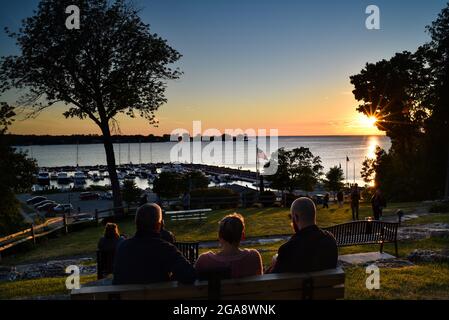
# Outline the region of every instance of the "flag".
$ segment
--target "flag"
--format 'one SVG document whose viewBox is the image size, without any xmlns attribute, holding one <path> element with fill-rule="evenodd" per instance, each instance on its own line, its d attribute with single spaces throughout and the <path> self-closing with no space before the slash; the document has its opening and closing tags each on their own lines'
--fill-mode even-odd
<svg viewBox="0 0 449 320">
<path fill-rule="evenodd" d="M 346 161 L 349 162 L 350 160 L 348 156 L 346 156 Z"/>
<path fill-rule="evenodd" d="M 265 160 L 269 160 L 268 159 L 266 155 L 261 149 L 257 148 L 257 156 L 258 160 L 260 158 Z"/>
</svg>

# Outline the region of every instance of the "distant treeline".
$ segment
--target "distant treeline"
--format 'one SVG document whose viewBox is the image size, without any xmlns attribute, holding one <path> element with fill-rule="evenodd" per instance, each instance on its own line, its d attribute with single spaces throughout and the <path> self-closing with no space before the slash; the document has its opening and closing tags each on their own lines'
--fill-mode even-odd
<svg viewBox="0 0 449 320">
<path fill-rule="evenodd" d="M 57 136 L 51 135 L 20 135 L 11 134 L 7 135 L 8 145 L 18 146 L 41 145 L 50 145 L 73 144 L 94 144 L 103 143 L 102 137 L 98 135 L 61 135 Z M 164 134 L 163 136 L 147 135 L 149 136 L 137 135 L 117 135 L 113 136 L 113 141 L 117 143 L 125 143 L 166 142 L 170 141 L 170 135 Z"/>
<path fill-rule="evenodd" d="M 9 134 L 5 136 L 9 145 L 16 146 L 45 145 L 81 144 L 98 144 L 103 143 L 102 136 L 96 135 L 22 135 Z M 112 138 L 114 143 L 137 143 L 160 142 L 171 142 L 171 137 L 168 133 L 161 136 L 156 136 L 151 134 L 147 136 L 139 135 L 114 135 Z M 248 137 L 245 135 L 232 136 L 223 134 L 220 140 L 220 136 L 214 137 L 202 136 L 203 141 L 226 140 L 231 140 L 235 141 L 240 140 L 247 141 Z M 193 140 L 193 137 L 188 137 L 187 139 Z M 198 134 L 197 138 L 202 138 Z M 179 135 L 177 139 L 182 139 Z"/>
</svg>

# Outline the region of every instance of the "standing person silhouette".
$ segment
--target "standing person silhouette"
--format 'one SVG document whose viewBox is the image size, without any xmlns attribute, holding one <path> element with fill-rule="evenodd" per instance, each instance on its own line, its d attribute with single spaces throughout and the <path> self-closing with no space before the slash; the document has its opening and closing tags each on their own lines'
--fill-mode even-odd
<svg viewBox="0 0 449 320">
<path fill-rule="evenodd" d="M 359 210 L 360 194 L 358 188 L 358 184 L 355 184 L 352 189 L 350 197 L 351 197 L 351 202 L 352 220 L 354 221 L 359 220 Z"/>
</svg>

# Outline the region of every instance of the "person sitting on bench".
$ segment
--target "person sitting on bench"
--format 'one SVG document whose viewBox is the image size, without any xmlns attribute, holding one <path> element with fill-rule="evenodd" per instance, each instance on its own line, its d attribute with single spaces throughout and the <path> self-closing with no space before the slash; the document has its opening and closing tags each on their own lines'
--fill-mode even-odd
<svg viewBox="0 0 449 320">
<path fill-rule="evenodd" d="M 120 235 L 119 230 L 117 224 L 113 223 L 107 223 L 105 227 L 104 236 L 99 240 L 98 245 L 98 250 L 107 254 L 112 254 L 113 256 L 119 244 L 125 239 L 124 237 Z"/>
<path fill-rule="evenodd" d="M 229 277 L 234 278 L 238 278 L 256 275 L 261 275 L 263 271 L 262 259 L 258 251 L 253 249 L 243 249 L 239 248 L 240 242 L 244 238 L 245 230 L 244 218 L 239 214 L 232 214 L 223 218 L 220 222 L 218 236 L 221 247 L 221 252 L 215 253 L 210 251 L 199 256 L 195 266 L 199 276 L 206 274 L 212 271 L 217 270 L 229 269 Z"/>
<path fill-rule="evenodd" d="M 146 284 L 174 280 L 184 283 L 193 283 L 196 277 L 195 270 L 182 254 L 175 246 L 160 238 L 160 231 L 162 223 L 162 210 L 157 204 L 146 204 L 138 208 L 135 219 L 136 229 L 135 236 L 122 242 L 119 246 L 116 253 L 113 276 L 113 284 Z"/>
<path fill-rule="evenodd" d="M 289 240 L 279 248 L 278 253 L 273 259 L 273 264 L 271 268 L 268 272 L 275 273 L 282 273 L 293 272 L 297 273 L 317 271 L 336 268 L 338 256 L 338 251 L 336 241 L 332 234 L 326 231 L 321 230 L 316 224 L 316 208 L 314 202 L 308 198 L 299 198 L 292 203 L 291 210 L 291 215 L 292 223 L 295 233 Z"/>
</svg>

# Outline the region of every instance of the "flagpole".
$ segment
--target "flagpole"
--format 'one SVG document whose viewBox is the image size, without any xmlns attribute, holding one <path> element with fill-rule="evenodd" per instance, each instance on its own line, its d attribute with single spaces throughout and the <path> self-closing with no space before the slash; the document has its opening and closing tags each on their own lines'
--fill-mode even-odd
<svg viewBox="0 0 449 320">
<path fill-rule="evenodd" d="M 349 163 L 348 159 L 349 159 L 347 155 L 346 157 L 346 185 L 348 185 L 348 161 Z"/>
<path fill-rule="evenodd" d="M 353 174 L 354 178 L 354 183 L 355 185 L 356 181 L 355 171 L 356 173 L 355 168 L 355 160 L 353 163 L 353 167 L 354 173 L 353 171 L 354 176 Z"/>
<path fill-rule="evenodd" d="M 259 179 L 259 173 L 258 158 L 258 137 L 256 134 L 256 178 Z"/>
</svg>

